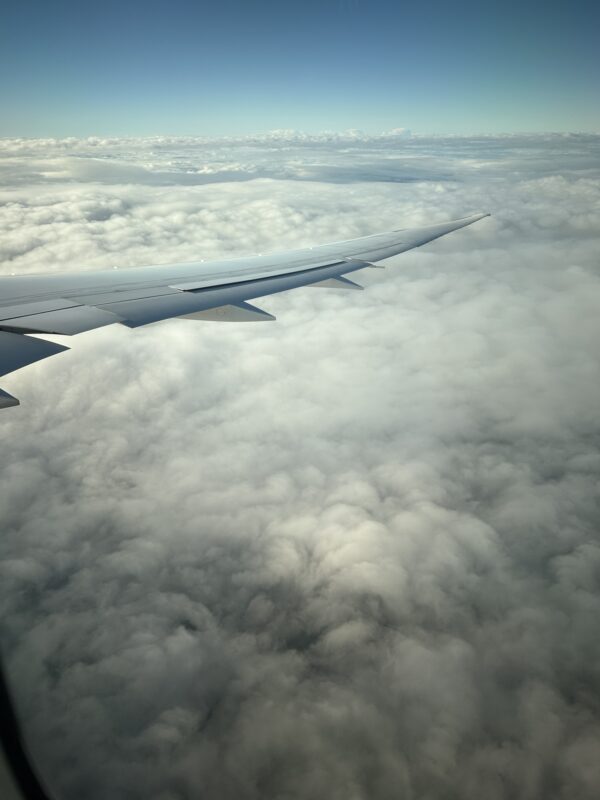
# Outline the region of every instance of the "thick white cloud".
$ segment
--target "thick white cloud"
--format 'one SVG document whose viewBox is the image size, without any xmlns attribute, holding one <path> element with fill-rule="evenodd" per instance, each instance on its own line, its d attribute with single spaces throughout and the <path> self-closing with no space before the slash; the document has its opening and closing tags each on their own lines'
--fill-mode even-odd
<svg viewBox="0 0 600 800">
<path fill-rule="evenodd" d="M 178 798 L 594 798 L 600 788 L 600 687 L 597 621 L 600 610 L 599 477 L 600 318 L 598 137 L 521 137 L 435 140 L 352 136 L 307 139 L 287 133 L 252 141 L 134 140 L 5 141 L 1 168 L 9 178 L 1 196 L 3 274 L 172 261 L 290 247 L 488 210 L 494 217 L 396 260 L 386 271 L 360 275 L 369 291 L 349 294 L 306 289 L 263 300 L 278 322 L 248 326 L 171 321 L 133 332 L 117 326 L 76 337 L 71 351 L 5 378 L 2 385 L 24 403 L 2 414 L 2 644 L 36 760 L 61 798 Z"/>
</svg>

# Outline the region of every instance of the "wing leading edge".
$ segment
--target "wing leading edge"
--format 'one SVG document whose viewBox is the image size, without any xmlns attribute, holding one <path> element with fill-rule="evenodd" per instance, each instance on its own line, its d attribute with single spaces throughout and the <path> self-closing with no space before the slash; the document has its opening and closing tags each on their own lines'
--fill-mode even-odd
<svg viewBox="0 0 600 800">
<path fill-rule="evenodd" d="M 274 319 L 271 315 L 249 304 L 248 300 L 303 286 L 355 289 L 363 288 L 343 276 L 361 269 L 380 266 L 378 262 L 424 244 L 475 222 L 489 215 L 477 214 L 449 222 L 417 228 L 405 229 L 293 251 L 213 262 L 199 262 L 63 274 L 0 278 L 0 376 L 69 348 L 29 335 L 44 334 L 72 335 L 115 323 L 134 328 L 173 317 L 228 321 L 249 321 Z M 0 408 L 19 404 L 17 399 L 0 390 Z"/>
</svg>

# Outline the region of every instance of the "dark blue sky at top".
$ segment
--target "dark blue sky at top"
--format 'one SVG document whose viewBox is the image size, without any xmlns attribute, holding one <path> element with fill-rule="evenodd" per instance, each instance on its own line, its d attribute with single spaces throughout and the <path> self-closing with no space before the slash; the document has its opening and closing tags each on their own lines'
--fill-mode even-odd
<svg viewBox="0 0 600 800">
<path fill-rule="evenodd" d="M 176 134 L 205 135 L 237 135 L 290 127 L 308 132 L 357 128 L 371 133 L 403 126 L 422 133 L 600 130 L 600 49 L 598 42 L 600 11 L 596 2 L 454 2 L 391 2 L 387 0 L 307 0 L 303 3 L 227 0 L 215 3 L 180 0 L 88 3 L 19 0 L 4 7 L 0 36 L 1 100 L 0 135 L 50 136 Z"/>
</svg>

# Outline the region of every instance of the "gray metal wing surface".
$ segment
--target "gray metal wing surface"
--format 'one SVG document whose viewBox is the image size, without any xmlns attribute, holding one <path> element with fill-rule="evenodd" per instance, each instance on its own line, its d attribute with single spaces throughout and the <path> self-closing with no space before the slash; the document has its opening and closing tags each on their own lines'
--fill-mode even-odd
<svg viewBox="0 0 600 800">
<path fill-rule="evenodd" d="M 247 302 L 255 298 L 309 285 L 357 289 L 361 287 L 344 276 L 349 273 L 372 266 L 385 259 L 422 245 L 448 233 L 471 224 L 489 215 L 478 214 L 445 223 L 384 233 L 292 251 L 222 261 L 179 263 L 114 270 L 88 271 L 45 275 L 0 277 L 0 376 L 69 348 L 30 334 L 56 334 L 69 336 L 115 323 L 134 328 L 173 317 L 228 321 L 255 321 L 275 318 Z M 0 390 L 0 408 L 19 404 L 17 399 Z"/>
</svg>

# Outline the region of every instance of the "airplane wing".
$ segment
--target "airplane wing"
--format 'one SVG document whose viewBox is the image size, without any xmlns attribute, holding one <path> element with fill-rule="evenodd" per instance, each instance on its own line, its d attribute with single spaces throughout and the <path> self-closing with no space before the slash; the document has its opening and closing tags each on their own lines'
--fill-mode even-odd
<svg viewBox="0 0 600 800">
<path fill-rule="evenodd" d="M 246 302 L 255 298 L 307 285 L 345 289 L 363 288 L 344 276 L 360 269 L 377 266 L 377 262 L 422 245 L 448 233 L 476 222 L 489 214 L 477 214 L 449 222 L 417 228 L 405 229 L 297 250 L 223 261 L 182 263 L 132 268 L 44 275 L 0 277 L 0 376 L 69 348 L 29 334 L 60 334 L 69 336 L 115 323 L 134 328 L 175 317 L 203 320 L 232 321 L 257 321 L 275 318 Z M 0 408 L 18 405 L 17 399 L 0 389 Z"/>
</svg>

